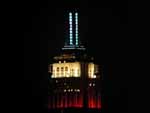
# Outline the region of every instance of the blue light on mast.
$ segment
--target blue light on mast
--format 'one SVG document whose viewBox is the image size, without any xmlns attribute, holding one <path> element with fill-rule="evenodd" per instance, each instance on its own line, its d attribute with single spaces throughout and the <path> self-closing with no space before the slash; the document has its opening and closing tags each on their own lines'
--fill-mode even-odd
<svg viewBox="0 0 150 113">
<path fill-rule="evenodd" d="M 72 13 L 69 13 L 69 33 L 70 43 L 68 44 L 73 45 L 73 35 L 72 22 Z"/>
<path fill-rule="evenodd" d="M 78 46 L 78 13 L 75 13 L 75 36 L 76 42 L 76 46 Z"/>
</svg>

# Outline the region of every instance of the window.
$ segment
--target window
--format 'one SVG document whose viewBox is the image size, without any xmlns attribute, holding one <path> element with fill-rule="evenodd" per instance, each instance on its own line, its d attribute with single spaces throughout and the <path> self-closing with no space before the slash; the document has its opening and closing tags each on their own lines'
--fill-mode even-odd
<svg viewBox="0 0 150 113">
<path fill-rule="evenodd" d="M 56 72 L 57 70 L 56 77 L 58 77 L 59 73 L 59 67 L 57 67 Z"/>
<path fill-rule="evenodd" d="M 57 72 L 59 72 L 59 67 L 57 67 Z"/>
<path fill-rule="evenodd" d="M 74 69 L 72 69 L 72 76 L 74 76 Z"/>
<path fill-rule="evenodd" d="M 61 68 L 61 76 L 65 75 L 64 74 L 63 71 L 64 73 L 64 68 L 62 66 Z"/>
<path fill-rule="evenodd" d="M 65 71 L 68 71 L 68 67 L 65 67 Z"/>
<path fill-rule="evenodd" d="M 61 71 L 63 71 L 63 69 L 65 68 L 61 67 Z"/>
</svg>

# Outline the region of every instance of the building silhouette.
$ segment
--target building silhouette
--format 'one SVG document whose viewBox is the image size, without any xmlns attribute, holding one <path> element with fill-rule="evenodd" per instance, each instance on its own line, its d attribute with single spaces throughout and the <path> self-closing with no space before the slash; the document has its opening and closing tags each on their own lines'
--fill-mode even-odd
<svg viewBox="0 0 150 113">
<path fill-rule="evenodd" d="M 65 41 L 64 47 L 62 48 L 62 52 L 57 56 L 53 57 L 53 61 L 48 67 L 49 78 L 48 101 L 48 108 L 51 109 L 63 109 L 76 108 L 97 109 L 101 109 L 101 87 L 100 83 L 101 77 L 101 70 L 100 66 L 96 64 L 93 57 L 87 54 L 87 50 L 86 49 L 82 44 L 79 37 L 78 26 L 78 12 L 74 11 L 67 13 L 68 17 L 67 20 L 68 22 L 67 37 Z"/>
</svg>

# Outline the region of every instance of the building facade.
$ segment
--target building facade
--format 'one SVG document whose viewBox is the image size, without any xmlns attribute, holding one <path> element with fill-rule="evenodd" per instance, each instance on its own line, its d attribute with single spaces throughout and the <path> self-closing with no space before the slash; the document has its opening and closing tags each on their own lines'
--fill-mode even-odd
<svg viewBox="0 0 150 113">
<path fill-rule="evenodd" d="M 48 66 L 49 79 L 48 104 L 48 108 L 51 109 L 55 109 L 62 108 L 60 109 L 71 108 L 88 108 L 93 109 L 91 108 L 101 109 L 101 86 L 100 82 L 101 76 L 101 70 L 100 66 L 95 63 L 94 58 L 90 56 L 86 53 L 86 49 L 81 43 L 79 40 L 78 25 L 78 13 L 76 12 L 70 12 L 68 15 L 68 22 L 69 26 L 68 31 L 68 36 L 64 46 L 60 55 L 56 56 L 53 58 L 53 62 Z"/>
</svg>

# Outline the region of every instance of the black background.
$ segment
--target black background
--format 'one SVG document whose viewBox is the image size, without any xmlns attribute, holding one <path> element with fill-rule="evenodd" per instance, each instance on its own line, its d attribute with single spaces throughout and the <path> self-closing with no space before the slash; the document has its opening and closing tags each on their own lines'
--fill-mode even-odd
<svg viewBox="0 0 150 113">
<path fill-rule="evenodd" d="M 31 112 L 47 112 L 46 106 L 47 100 L 47 67 L 50 60 L 60 49 L 64 43 L 64 17 L 65 11 L 72 9 L 77 9 L 79 13 L 80 22 L 79 24 L 81 29 L 79 31 L 81 38 L 86 46 L 86 47 L 93 55 L 99 64 L 102 64 L 104 68 L 104 74 L 102 84 L 103 93 L 102 102 L 103 106 L 102 111 L 108 113 L 112 113 L 113 112 L 117 113 L 128 112 L 128 100 L 129 75 L 129 65 L 132 65 L 132 62 L 129 63 L 128 59 L 133 59 L 130 55 L 132 42 L 130 41 L 128 27 L 128 1 L 90 1 L 84 0 L 80 1 L 76 0 L 61 0 L 59 1 L 48 1 L 42 2 L 32 1 L 26 1 L 24 11 L 25 9 L 24 16 L 24 89 L 24 109 Z"/>
</svg>

